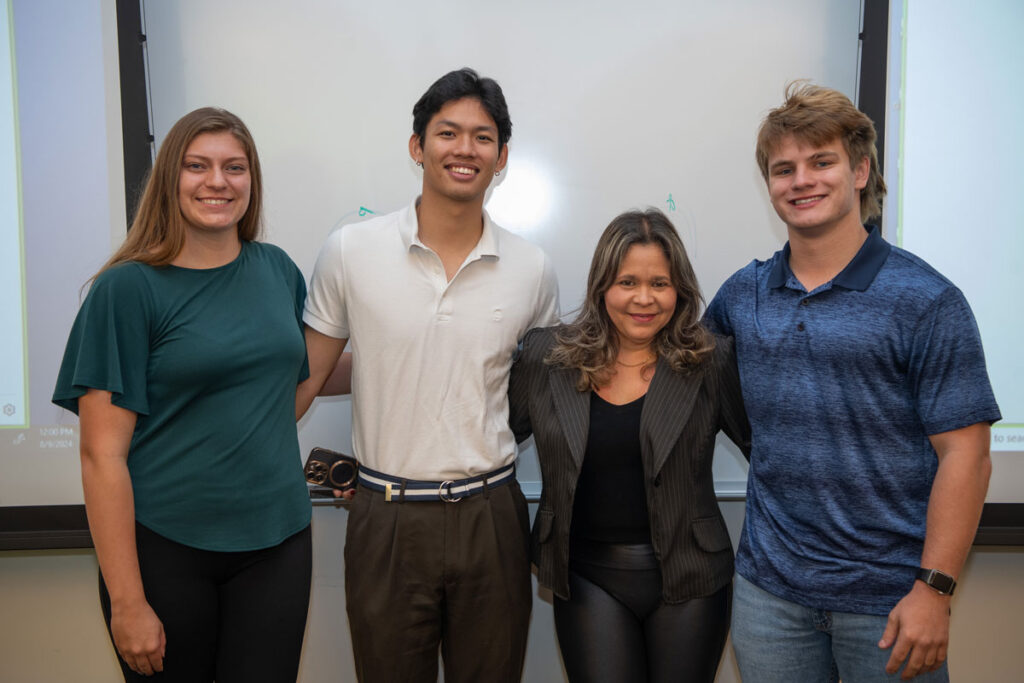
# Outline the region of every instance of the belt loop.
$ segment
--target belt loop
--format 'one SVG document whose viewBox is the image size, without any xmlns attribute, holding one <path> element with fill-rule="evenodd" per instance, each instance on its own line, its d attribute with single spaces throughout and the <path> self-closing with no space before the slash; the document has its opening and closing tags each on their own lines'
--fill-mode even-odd
<svg viewBox="0 0 1024 683">
<path fill-rule="evenodd" d="M 484 499 L 489 499 L 489 488 L 487 479 L 485 474 L 482 479 L 483 487 L 482 491 Z"/>
<path fill-rule="evenodd" d="M 402 478 L 399 495 L 399 502 L 404 504 L 405 497 L 405 493 L 407 485 L 407 479 Z"/>
</svg>

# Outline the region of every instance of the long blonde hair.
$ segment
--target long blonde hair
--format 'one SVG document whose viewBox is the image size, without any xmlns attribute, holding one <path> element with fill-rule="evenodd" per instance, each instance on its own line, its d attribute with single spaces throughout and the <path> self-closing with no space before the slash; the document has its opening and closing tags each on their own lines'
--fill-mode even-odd
<svg viewBox="0 0 1024 683">
<path fill-rule="evenodd" d="M 654 346 L 659 356 L 664 357 L 674 370 L 681 372 L 700 365 L 714 348 L 714 338 L 700 322 L 700 311 L 703 300 L 696 277 L 680 238 L 670 220 L 658 209 L 626 212 L 613 219 L 600 238 L 591 263 L 585 299 L 575 320 L 556 332 L 556 343 L 544 361 L 550 365 L 579 369 L 580 375 L 577 384 L 578 391 L 587 391 L 606 384 L 612 374 L 619 347 L 618 336 L 604 304 L 604 296 L 613 284 L 629 249 L 634 245 L 654 244 L 662 249 L 668 261 L 672 284 L 677 294 L 675 309 L 668 323 L 655 335 Z"/>
<path fill-rule="evenodd" d="M 251 181 L 249 206 L 238 224 L 239 239 L 248 241 L 259 240 L 262 235 L 262 178 L 260 164 L 253 139 L 245 124 L 235 115 L 220 108 L 206 107 L 190 112 L 176 122 L 163 141 L 147 181 L 125 241 L 96 275 L 120 263 L 134 261 L 156 266 L 167 265 L 177 257 L 183 247 L 186 233 L 186 221 L 181 211 L 178 195 L 180 176 L 185 152 L 195 138 L 204 133 L 229 132 L 241 143 L 248 159 Z"/>
</svg>

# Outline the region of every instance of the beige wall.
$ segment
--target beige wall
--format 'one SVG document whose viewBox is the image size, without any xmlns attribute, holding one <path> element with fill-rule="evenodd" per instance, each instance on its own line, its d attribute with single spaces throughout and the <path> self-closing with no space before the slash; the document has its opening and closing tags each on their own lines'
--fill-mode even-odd
<svg viewBox="0 0 1024 683">
<path fill-rule="evenodd" d="M 0 552 L 0 683 L 106 683 L 120 679 L 100 613 L 96 591 L 96 563 L 92 550 Z M 1002 683 L 1022 680 L 1018 656 L 1024 633 L 1019 616 L 1024 614 L 1024 548 L 979 547 L 971 554 L 954 601 L 950 656 L 953 681 Z M 306 683 L 354 681 L 345 614 L 341 554 L 346 512 L 317 507 L 314 522 L 314 588 L 300 681 Z M 562 683 L 564 679 L 558 657 L 550 606 L 540 595 L 536 598 L 524 681 L 528 683 Z M 733 537 L 738 539 L 743 503 L 722 503 Z M 717 683 L 736 683 L 739 679 L 728 650 Z"/>
</svg>

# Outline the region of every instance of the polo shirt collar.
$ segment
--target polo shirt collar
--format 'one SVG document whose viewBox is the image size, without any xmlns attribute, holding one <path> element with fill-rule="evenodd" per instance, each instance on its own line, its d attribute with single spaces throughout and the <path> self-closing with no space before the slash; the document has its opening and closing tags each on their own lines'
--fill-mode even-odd
<svg viewBox="0 0 1024 683">
<path fill-rule="evenodd" d="M 399 220 L 399 232 L 404 247 L 407 251 L 414 246 L 430 251 L 429 247 L 422 243 L 418 235 L 418 222 L 416 209 L 421 197 L 416 197 L 413 201 L 402 213 Z M 497 230 L 485 209 L 483 215 L 483 228 L 481 236 L 477 244 L 469 255 L 468 261 L 483 256 L 499 257 L 499 243 Z"/>
<path fill-rule="evenodd" d="M 891 250 L 891 245 L 882 238 L 878 227 L 873 225 L 864 225 L 869 235 L 858 252 L 842 271 L 833 278 L 832 285 L 852 290 L 864 291 L 868 288 L 884 264 Z M 769 274 L 767 284 L 769 288 L 778 288 L 783 286 L 794 276 L 788 264 L 791 250 L 788 240 Z"/>
</svg>

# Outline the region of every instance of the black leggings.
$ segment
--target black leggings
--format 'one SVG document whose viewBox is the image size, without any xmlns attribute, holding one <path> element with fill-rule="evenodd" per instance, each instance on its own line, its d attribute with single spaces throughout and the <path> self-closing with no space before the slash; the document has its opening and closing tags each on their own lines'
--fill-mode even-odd
<svg viewBox="0 0 1024 683">
<path fill-rule="evenodd" d="M 311 532 L 309 527 L 271 548 L 241 552 L 220 552 L 201 550 L 173 542 L 136 523 L 136 540 L 145 596 L 164 626 L 166 645 L 163 672 L 148 677 L 134 672 L 118 657 L 126 681 L 132 683 L 179 682 L 183 683 L 294 682 L 297 676 L 309 600 L 311 576 Z M 111 614 L 109 595 L 100 575 L 100 600 L 109 631 Z"/>
<path fill-rule="evenodd" d="M 559 646 L 570 681 L 592 683 L 619 683 L 623 681 L 680 682 L 713 682 L 728 633 L 731 596 L 731 586 L 724 587 L 712 595 L 676 604 L 663 603 L 661 575 L 657 559 L 651 545 L 589 544 L 583 546 L 574 544 L 570 554 L 569 601 L 555 598 L 554 613 Z"/>
</svg>

